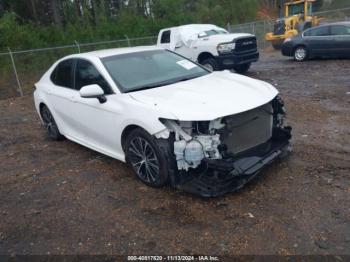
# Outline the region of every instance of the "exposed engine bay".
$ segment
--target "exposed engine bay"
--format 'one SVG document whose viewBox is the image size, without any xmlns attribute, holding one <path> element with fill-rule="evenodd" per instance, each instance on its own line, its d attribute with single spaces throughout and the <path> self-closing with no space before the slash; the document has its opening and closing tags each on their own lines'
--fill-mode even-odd
<svg viewBox="0 0 350 262">
<path fill-rule="evenodd" d="M 197 180 L 194 187 L 200 194 L 209 196 L 221 194 L 221 189 L 212 193 L 214 187 L 223 186 L 218 184 L 219 180 L 224 181 L 225 185 L 232 184 L 232 178 L 243 178 L 242 183 L 237 183 L 229 190 L 224 185 L 226 191 L 234 191 L 232 189 L 241 187 L 243 182 L 245 183 L 253 177 L 260 171 L 262 167 L 272 162 L 275 158 L 280 157 L 291 151 L 291 147 L 289 142 L 291 138 L 291 127 L 284 127 L 285 110 L 283 100 L 278 96 L 270 102 L 257 108 L 238 114 L 223 117 L 210 121 L 179 121 L 162 119 L 163 124 L 165 125 L 170 133 L 174 133 L 174 153 L 176 160 L 178 172 L 183 175 L 187 179 L 186 175 L 205 166 L 204 171 L 200 173 L 199 179 L 202 181 Z M 210 175 L 208 176 L 208 169 L 211 169 Z"/>
<path fill-rule="evenodd" d="M 178 169 L 187 171 L 191 168 L 197 168 L 203 159 L 209 159 L 213 160 L 220 159 L 235 155 L 264 143 L 271 139 L 273 132 L 273 128 L 282 128 L 285 114 L 283 103 L 279 97 L 271 102 L 249 111 L 234 115 L 224 117 L 210 121 L 183 121 L 165 120 L 164 123 L 170 131 L 175 133 L 174 151 L 176 158 Z"/>
</svg>

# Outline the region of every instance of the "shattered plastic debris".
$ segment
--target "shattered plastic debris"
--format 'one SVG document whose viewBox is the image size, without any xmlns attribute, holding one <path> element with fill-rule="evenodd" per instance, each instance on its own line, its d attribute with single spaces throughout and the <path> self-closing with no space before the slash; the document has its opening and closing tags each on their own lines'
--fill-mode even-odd
<svg viewBox="0 0 350 262">
<path fill-rule="evenodd" d="M 254 215 L 252 213 L 248 212 L 248 216 L 251 218 L 254 218 Z"/>
</svg>

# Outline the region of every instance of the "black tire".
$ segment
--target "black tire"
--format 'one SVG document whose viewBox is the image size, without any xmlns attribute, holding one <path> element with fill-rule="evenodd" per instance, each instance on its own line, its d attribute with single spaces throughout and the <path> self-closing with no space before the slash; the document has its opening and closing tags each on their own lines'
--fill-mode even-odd
<svg viewBox="0 0 350 262">
<path fill-rule="evenodd" d="M 167 148 L 163 148 L 157 140 L 157 139 L 149 134 L 145 130 L 138 128 L 131 131 L 126 138 L 124 150 L 125 150 L 126 158 L 127 163 L 131 166 L 139 179 L 145 184 L 152 187 L 161 187 L 168 183 L 169 177 L 169 170 L 172 170 L 168 159 Z"/>
<path fill-rule="evenodd" d="M 299 46 L 295 48 L 293 54 L 295 62 L 296 61 L 300 62 L 304 61 L 308 59 L 308 51 L 306 47 L 304 46 Z"/>
<path fill-rule="evenodd" d="M 235 66 L 234 69 L 237 73 L 242 74 L 246 73 L 249 69 L 251 65 L 251 63 L 247 63 L 249 64 L 244 64 Z"/>
<path fill-rule="evenodd" d="M 215 59 L 213 58 L 207 58 L 209 59 L 205 59 L 199 63 L 208 69 L 212 71 L 218 71 L 219 69 L 219 67 Z"/>
<path fill-rule="evenodd" d="M 48 134 L 51 139 L 58 141 L 63 139 L 64 137 L 59 131 L 58 127 L 54 118 L 52 114 L 46 105 L 42 106 L 40 111 L 43 122 Z"/>
</svg>

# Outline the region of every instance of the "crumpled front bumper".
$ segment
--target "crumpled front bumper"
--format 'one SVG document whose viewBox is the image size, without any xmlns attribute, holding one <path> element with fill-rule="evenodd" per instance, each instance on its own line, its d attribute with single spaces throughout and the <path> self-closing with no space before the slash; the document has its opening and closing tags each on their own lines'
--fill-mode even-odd
<svg viewBox="0 0 350 262">
<path fill-rule="evenodd" d="M 186 172 L 179 175 L 179 179 L 176 187 L 184 191 L 205 197 L 214 197 L 239 190 L 246 184 L 254 178 L 267 166 L 278 159 L 286 156 L 291 150 L 290 137 L 291 139 L 291 127 L 284 130 L 284 137 L 277 139 L 272 139 L 267 142 L 240 155 L 231 158 L 219 160 L 208 160 L 204 161 L 202 170 L 198 171 Z"/>
</svg>

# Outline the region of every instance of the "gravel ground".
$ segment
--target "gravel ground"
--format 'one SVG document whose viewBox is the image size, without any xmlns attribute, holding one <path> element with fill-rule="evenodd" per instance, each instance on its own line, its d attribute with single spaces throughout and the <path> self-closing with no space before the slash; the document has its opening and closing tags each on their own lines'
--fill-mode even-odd
<svg viewBox="0 0 350 262">
<path fill-rule="evenodd" d="M 70 141 L 54 142 L 48 139 L 35 112 L 31 96 L 0 101 L 0 254 L 202 254 L 228 255 L 233 254 L 350 254 L 350 60 L 319 60 L 297 63 L 272 51 L 265 51 L 260 61 L 252 66 L 250 76 L 271 82 L 281 91 L 286 103 L 289 124 L 293 126 L 293 141 L 294 151 L 288 159 L 274 164 L 265 170 L 261 176 L 238 192 L 229 194 L 219 198 L 205 199 L 167 188 L 155 189 L 142 185 L 125 164 L 85 148 Z"/>
</svg>

